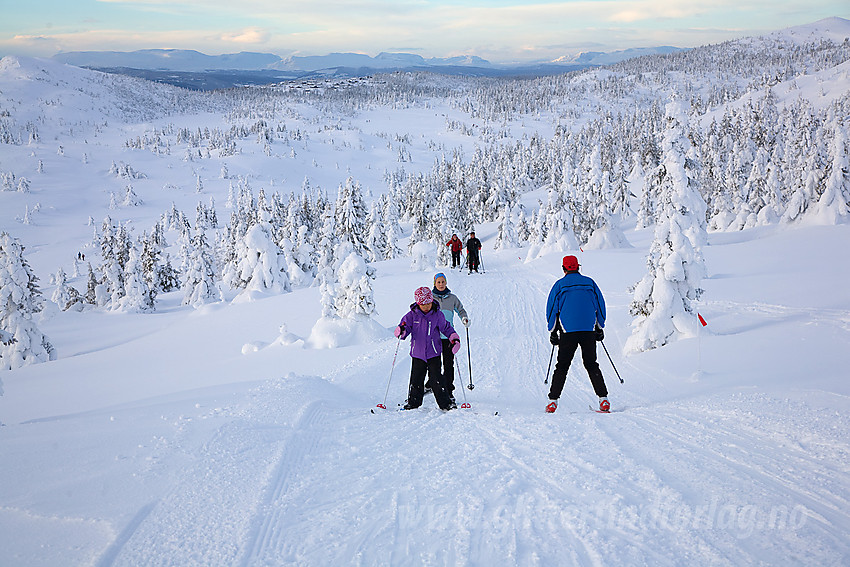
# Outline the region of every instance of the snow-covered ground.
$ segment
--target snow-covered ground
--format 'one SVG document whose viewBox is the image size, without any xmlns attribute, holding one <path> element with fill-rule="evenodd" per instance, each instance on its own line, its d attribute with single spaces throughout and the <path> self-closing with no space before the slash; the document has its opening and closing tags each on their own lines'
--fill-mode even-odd
<svg viewBox="0 0 850 567">
<path fill-rule="evenodd" d="M 410 257 L 374 263 L 378 331 L 360 345 L 315 350 L 306 341 L 321 314 L 318 286 L 196 309 L 181 305 L 182 293 L 160 295 L 155 313 L 140 315 L 94 309 L 64 313 L 48 301 L 38 324 L 56 347 L 58 360 L 0 373 L 0 566 L 191 566 L 191 565 L 845 565 L 850 563 L 850 227 L 799 224 L 711 234 L 704 250 L 708 275 L 696 307 L 708 324 L 698 336 L 645 353 L 624 355 L 624 345 L 631 332 L 630 289 L 643 276 L 653 230 L 624 227 L 631 248 L 577 251 L 584 273 L 596 279 L 609 304 L 605 344 L 624 382 L 622 385 L 602 347 L 598 350 L 614 413 L 602 416 L 587 409 L 596 400 L 579 360 L 571 368 L 558 412 L 544 414 L 551 349 L 546 331 L 545 299 L 560 270 L 561 252 L 528 262 L 526 248 L 495 251 L 496 225 L 476 228 L 483 242 L 483 274 L 469 274 L 438 267 L 412 272 Z M 47 299 L 52 291 L 49 276 L 60 266 L 70 275 L 77 252 L 94 255 L 89 215 L 99 224 L 107 214 L 132 223 L 140 233 L 174 202 L 188 213 L 212 195 L 220 208 L 227 196 L 228 181 L 217 177 L 220 160 L 183 160 L 182 147 L 165 156 L 123 147 L 125 141 L 174 123 L 177 127 L 227 126 L 214 112 L 121 121 L 121 88 L 80 83 L 78 71 L 40 70 L 32 61 L 2 60 L 4 106 L 20 126 L 30 118 L 40 131 L 40 142 L 25 145 L 0 145 L 0 170 L 31 179 L 30 193 L 0 192 L 0 225 L 26 245 L 28 257 Z M 324 129 L 310 108 L 299 108 L 290 128 L 303 128 L 310 135 L 293 152 L 276 146 L 271 157 L 252 141 L 226 162 L 231 174 L 248 177 L 255 188 L 297 192 L 306 176 L 332 194 L 349 174 L 381 192 L 383 171 L 395 164 L 396 135 L 414 132 L 407 169 L 427 171 L 442 149 L 474 142 L 445 126 L 461 111 L 435 105 L 365 111 Z M 472 318 L 468 334 L 458 325 L 462 340 L 457 391 L 473 407 L 442 413 L 429 395 L 421 410 L 399 413 L 411 368 L 407 342 L 401 344 L 391 334 L 413 298 L 413 291 L 442 270 Z M 140 207 L 109 209 L 110 192 L 120 192 L 129 183 L 144 201 Z M 551 120 L 538 116 L 508 126 L 517 139 L 527 132 L 551 130 Z M 126 161 L 147 178 L 122 180 L 107 173 L 111 162 Z M 529 203 L 546 196 L 539 191 L 524 196 Z M 196 176 L 204 177 L 203 192 L 196 194 Z"/>
<path fill-rule="evenodd" d="M 850 361 L 850 296 L 847 264 L 834 261 L 850 243 L 850 226 L 713 235 L 706 253 L 711 272 L 699 310 L 709 324 L 702 336 L 641 355 L 620 354 L 630 323 L 627 286 L 639 277 L 648 233 L 628 232 L 635 249 L 586 252 L 581 259 L 584 272 L 597 280 L 607 297 L 610 318 L 605 342 L 625 383 L 621 385 L 599 349 L 615 413 L 603 416 L 587 410 L 595 398 L 580 363 L 572 367 L 558 413 L 545 415 L 545 376 L 549 353 L 544 316 L 545 297 L 558 272 L 558 256 L 523 264 L 521 251 L 489 252 L 484 230 L 486 274 L 448 273 L 449 285 L 470 311 L 469 341 L 475 390 L 461 390 L 473 408 L 442 413 L 429 396 L 421 410 L 397 413 L 393 408 L 405 398 L 410 363 L 406 343 L 400 346 L 388 331 L 371 344 L 325 351 L 275 343 L 281 326 L 304 338 L 318 315 L 316 289 L 192 312 L 170 305 L 147 317 L 90 313 L 56 315 L 43 326 L 64 354 L 59 360 L 5 374 L 0 435 L 0 556 L 4 565 L 291 565 L 390 564 L 527 565 L 844 564 L 850 559 L 848 497 L 850 482 L 850 392 L 845 373 Z M 432 273 L 409 273 L 406 259 L 377 265 L 378 322 L 390 330 L 405 311 L 415 287 L 429 284 Z M 459 355 L 462 382 L 469 383 L 466 348 Z M 370 409 L 383 400 L 391 373 L 386 411 Z"/>
</svg>

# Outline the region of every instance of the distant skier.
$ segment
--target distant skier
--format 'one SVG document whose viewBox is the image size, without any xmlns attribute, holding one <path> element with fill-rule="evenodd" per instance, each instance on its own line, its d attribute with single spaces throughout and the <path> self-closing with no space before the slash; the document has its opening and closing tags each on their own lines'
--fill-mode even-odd
<svg viewBox="0 0 850 567">
<path fill-rule="evenodd" d="M 424 394 L 424 383 L 426 372 L 429 376 L 436 401 L 442 411 L 456 408 L 446 390 L 440 366 L 443 344 L 440 339 L 441 335 L 447 336 L 453 354 L 460 349 L 460 338 L 442 312 L 438 303 L 434 301 L 431 289 L 421 286 L 414 293 L 415 301 L 410 307 L 410 311 L 403 317 L 395 331 L 396 337 L 402 340 L 411 335 L 411 347 L 410 354 L 412 359 L 408 398 L 403 409 L 413 409 L 421 406 Z"/>
<path fill-rule="evenodd" d="M 468 328 L 470 323 L 467 313 L 458 297 L 448 289 L 445 273 L 437 273 L 434 278 L 434 287 L 431 292 L 438 303 L 441 310 L 449 324 L 453 326 L 453 319 L 455 312 L 459 315 L 464 326 Z M 442 350 L 442 374 L 446 390 L 453 403 L 456 403 L 453 394 L 455 388 L 454 383 L 454 353 L 451 349 L 451 342 L 445 334 L 441 334 Z M 433 389 L 430 379 L 425 385 L 426 392 Z"/>
<path fill-rule="evenodd" d="M 475 232 L 472 231 L 469 238 L 466 243 L 468 267 L 469 269 L 469 273 L 478 272 L 480 261 L 480 251 L 482 247 L 481 241 L 475 236 Z"/>
<path fill-rule="evenodd" d="M 452 269 L 461 266 L 461 252 L 463 248 L 463 243 L 458 237 L 456 233 L 452 235 L 450 241 L 445 245 L 451 247 L 452 263 Z"/>
<path fill-rule="evenodd" d="M 581 347 L 583 364 L 588 373 L 595 392 L 599 399 L 599 411 L 610 411 L 607 388 L 597 361 L 596 342 L 603 340 L 606 311 L 603 295 L 594 280 L 579 273 L 579 263 L 575 256 L 568 255 L 563 258 L 562 268 L 565 275 L 554 284 L 548 297 L 546 312 L 551 344 L 558 346 L 558 355 L 549 394 L 550 401 L 545 410 L 550 413 L 555 411 L 564 386 L 568 370 L 577 348 Z"/>
</svg>

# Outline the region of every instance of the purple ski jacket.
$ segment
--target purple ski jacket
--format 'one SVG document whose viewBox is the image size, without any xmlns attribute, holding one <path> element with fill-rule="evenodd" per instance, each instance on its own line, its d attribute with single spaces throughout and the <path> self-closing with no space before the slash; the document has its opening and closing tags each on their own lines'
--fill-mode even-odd
<svg viewBox="0 0 850 567">
<path fill-rule="evenodd" d="M 441 355 L 442 351 L 441 333 L 450 338 L 459 338 L 454 328 L 446 319 L 440 308 L 438 303 L 434 301 L 430 310 L 426 313 L 422 312 L 417 304 L 412 304 L 410 311 L 406 313 L 399 324 L 403 331 L 398 338 L 405 339 L 409 334 L 411 337 L 411 346 L 410 353 L 411 357 L 426 360 Z"/>
</svg>

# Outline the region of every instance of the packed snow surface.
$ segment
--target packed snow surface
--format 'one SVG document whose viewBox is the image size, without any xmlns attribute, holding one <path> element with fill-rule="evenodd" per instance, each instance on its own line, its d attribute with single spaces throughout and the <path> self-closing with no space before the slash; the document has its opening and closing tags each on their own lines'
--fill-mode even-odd
<svg viewBox="0 0 850 567">
<path fill-rule="evenodd" d="M 848 560 L 850 391 L 846 381 L 850 311 L 846 264 L 830 262 L 850 243 L 848 226 L 717 235 L 705 250 L 713 270 L 700 311 L 709 324 L 701 336 L 641 355 L 621 355 L 629 321 L 627 285 L 639 275 L 647 233 L 629 232 L 636 249 L 586 252 L 582 269 L 602 286 L 610 308 L 605 344 L 625 384 L 620 384 L 602 348 L 598 349 L 614 412 L 607 416 L 588 411 L 595 398 L 579 361 L 572 366 L 558 412 L 545 415 L 548 344 L 543 310 L 548 289 L 557 276 L 558 256 L 524 264 L 516 251 L 484 252 L 485 274 L 448 273 L 449 284 L 470 313 L 469 341 L 474 389 L 456 392 L 473 407 L 442 413 L 429 395 L 421 410 L 397 413 L 394 407 L 406 397 L 409 348 L 387 334 L 375 343 L 328 350 L 275 342 L 284 321 L 291 334 L 306 336 L 317 315 L 314 289 L 192 312 L 167 307 L 143 319 L 92 312 L 56 317 L 44 327 L 66 354 L 59 360 L 6 374 L 2 410 L 0 486 L 0 555 L 5 565 L 375 565 L 392 564 L 525 565 L 844 564 Z M 405 260 L 382 263 L 376 289 L 381 324 L 390 330 L 404 312 L 416 286 L 428 284 L 432 274 L 409 272 Z M 459 356 L 459 386 L 470 381 L 465 347 Z M 387 410 L 370 411 L 387 393 Z M 262 345 L 243 355 L 249 341 Z"/>
</svg>

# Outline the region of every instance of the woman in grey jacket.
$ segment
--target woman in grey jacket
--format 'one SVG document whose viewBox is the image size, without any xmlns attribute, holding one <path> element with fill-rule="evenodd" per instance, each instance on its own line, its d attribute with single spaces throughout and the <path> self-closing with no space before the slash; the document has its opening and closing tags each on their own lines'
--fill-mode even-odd
<svg viewBox="0 0 850 567">
<path fill-rule="evenodd" d="M 464 326 L 469 327 L 469 320 L 468 315 L 459 298 L 449 290 L 445 274 L 437 273 L 434 278 L 433 296 L 438 301 L 440 308 L 449 324 L 453 324 L 453 319 L 455 312 L 459 315 Z M 441 338 L 443 346 L 442 355 L 442 367 L 443 382 L 450 397 L 454 403 L 454 354 L 451 349 L 449 340 L 444 334 Z M 430 390 L 430 384 L 425 384 L 426 391 Z"/>
</svg>

